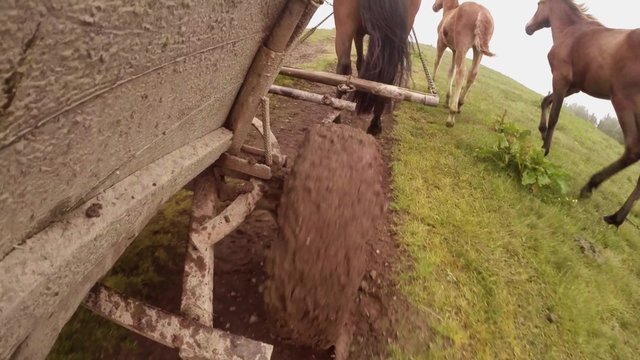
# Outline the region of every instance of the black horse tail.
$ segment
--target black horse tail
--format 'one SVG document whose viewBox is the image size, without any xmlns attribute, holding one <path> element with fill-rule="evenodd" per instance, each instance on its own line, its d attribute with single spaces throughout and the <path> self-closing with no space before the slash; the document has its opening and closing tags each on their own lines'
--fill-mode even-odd
<svg viewBox="0 0 640 360">
<path fill-rule="evenodd" d="M 408 37 L 409 26 L 407 16 L 407 0 L 360 0 L 360 14 L 365 29 L 369 36 L 368 48 L 359 78 L 392 85 L 400 85 L 405 75 L 410 69 L 410 63 Z M 387 103 L 386 98 L 359 91 L 355 95 L 356 109 L 358 114 L 370 113 L 376 104 Z"/>
</svg>

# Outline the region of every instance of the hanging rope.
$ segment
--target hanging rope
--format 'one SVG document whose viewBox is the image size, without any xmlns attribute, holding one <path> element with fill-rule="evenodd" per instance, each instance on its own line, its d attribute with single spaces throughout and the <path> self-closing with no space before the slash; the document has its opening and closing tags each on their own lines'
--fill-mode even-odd
<svg viewBox="0 0 640 360">
<path fill-rule="evenodd" d="M 332 16 L 333 16 L 333 12 L 327 16 L 321 22 L 314 27 L 307 31 L 307 33 L 300 38 L 294 48 L 296 48 L 309 38 L 318 28 Z"/>
<path fill-rule="evenodd" d="M 416 33 L 414 28 L 412 28 L 412 32 L 419 57 L 421 61 L 422 65 L 428 84 L 429 89 L 432 95 L 433 95 L 437 96 L 438 94 L 436 86 L 431 75 L 424 59 L 423 56 L 418 40 Z"/>
</svg>

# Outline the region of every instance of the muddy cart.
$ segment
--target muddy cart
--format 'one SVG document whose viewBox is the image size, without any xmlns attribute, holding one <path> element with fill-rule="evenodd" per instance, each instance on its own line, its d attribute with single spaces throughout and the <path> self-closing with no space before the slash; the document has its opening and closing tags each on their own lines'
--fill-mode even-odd
<svg viewBox="0 0 640 360">
<path fill-rule="evenodd" d="M 269 359 L 273 347 L 213 328 L 213 246 L 240 225 L 264 194 L 265 184 L 286 161 L 270 128 L 267 92 L 281 92 L 340 109 L 353 110 L 353 104 L 328 97 L 271 87 L 284 58 L 323 0 L 216 0 L 140 1 L 57 0 L 51 1 L 3 1 L 0 5 L 0 204 L 0 359 L 44 359 L 64 325 L 80 304 L 139 334 L 180 351 L 181 358 L 224 359 Z M 181 314 L 171 314 L 111 290 L 98 283 L 163 203 L 189 183 L 194 192 L 191 229 L 184 274 Z M 324 73 L 312 74 L 289 69 L 289 76 L 316 76 L 310 80 L 353 86 L 392 97 L 430 104 L 438 103 L 434 97 L 388 86 L 369 87 L 355 80 Z M 226 176 L 247 181 L 251 186 L 220 213 L 215 213 L 219 187 Z M 302 170 L 330 166 L 330 154 L 314 165 L 304 161 L 290 185 L 289 198 L 306 195 L 298 189 L 310 177 Z M 253 148 L 245 143 L 250 129 L 258 129 L 265 145 Z M 362 146 L 374 146 L 362 131 L 356 142 Z M 317 146 L 311 136 L 304 148 L 326 147 L 324 139 Z M 290 237 L 308 231 L 291 225 Z M 272 291 L 278 293 L 280 284 L 274 280 Z M 348 131 L 339 141 L 352 141 Z M 378 161 L 364 156 L 353 161 Z M 289 261 L 275 254 L 272 261 Z M 261 161 L 246 158 L 247 153 Z"/>
</svg>

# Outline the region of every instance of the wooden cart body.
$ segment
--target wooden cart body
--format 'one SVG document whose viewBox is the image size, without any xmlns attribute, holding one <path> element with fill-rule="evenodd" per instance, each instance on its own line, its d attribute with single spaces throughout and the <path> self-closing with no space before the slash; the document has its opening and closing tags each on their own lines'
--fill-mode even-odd
<svg viewBox="0 0 640 360">
<path fill-rule="evenodd" d="M 230 118 L 235 106 L 252 113 L 279 69 L 281 58 L 297 34 L 305 27 L 319 3 L 307 0 L 242 0 L 108 1 L 93 0 L 13 1 L 0 2 L 0 207 L 0 358 L 44 359 L 60 330 L 97 281 L 110 269 L 129 244 L 167 199 L 210 166 L 233 145 L 234 132 L 250 125 L 253 115 Z"/>
<path fill-rule="evenodd" d="M 0 7 L 0 359 L 45 359 L 59 332 L 81 303 L 91 310 L 157 342 L 178 349 L 183 359 L 269 359 L 272 346 L 213 329 L 213 245 L 239 226 L 263 194 L 264 186 L 258 179 L 270 179 L 272 165 L 282 165 L 287 159 L 278 152 L 277 141 L 270 130 L 267 92 L 315 102 L 342 110 L 354 110 L 355 103 L 273 85 L 286 53 L 291 50 L 322 0 L 50 0 L 1 1 Z M 103 277 L 165 201 L 191 181 L 194 191 L 190 240 L 187 250 L 180 314 L 171 314 L 95 284 Z M 332 85 L 344 84 L 388 98 L 437 105 L 437 93 L 426 94 L 344 76 L 286 68 L 287 75 Z M 221 214 L 215 214 L 220 169 L 250 180 L 254 189 L 236 198 Z M 247 133 L 252 124 L 264 135 L 264 149 L 245 145 Z M 263 157 L 264 163 L 254 163 L 237 156 L 242 152 Z M 254 117 L 262 104 L 263 122 Z"/>
</svg>

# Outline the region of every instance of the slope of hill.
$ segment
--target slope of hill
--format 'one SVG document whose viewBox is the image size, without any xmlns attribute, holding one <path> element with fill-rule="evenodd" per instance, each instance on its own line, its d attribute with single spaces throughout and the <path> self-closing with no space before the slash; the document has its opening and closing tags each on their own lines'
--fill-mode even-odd
<svg viewBox="0 0 640 360">
<path fill-rule="evenodd" d="M 524 189 L 517 179 L 478 156 L 478 150 L 493 146 L 497 140 L 491 126 L 506 109 L 510 121 L 537 134 L 541 96 L 497 72 L 483 67 L 455 128 L 445 129 L 447 110 L 442 107 L 436 109 L 404 104 L 397 113 L 393 134 L 396 144 L 393 154 L 393 174 L 399 238 L 412 258 L 415 269 L 400 276 L 403 288 L 416 305 L 428 313 L 435 332 L 435 342 L 421 348 L 409 349 L 401 344 L 396 347 L 397 358 L 422 357 L 429 353 L 431 358 L 635 358 L 640 348 L 640 230 L 628 222 L 618 231 L 604 224 L 601 217 L 617 211 L 634 187 L 640 174 L 638 165 L 607 181 L 588 201 L 575 201 L 580 188 L 593 174 L 619 157 L 624 149 L 615 141 L 569 112 L 562 113 L 549 159 L 561 165 L 572 177 L 572 186 L 568 202 L 544 200 Z M 443 99 L 447 88 L 446 73 L 450 58 L 448 53 L 436 81 Z M 414 58 L 414 78 L 418 89 L 427 89 L 418 61 Z M 424 46 L 427 58 L 434 59 L 434 49 Z M 636 207 L 631 218 L 637 225 L 640 207 Z"/>
</svg>

